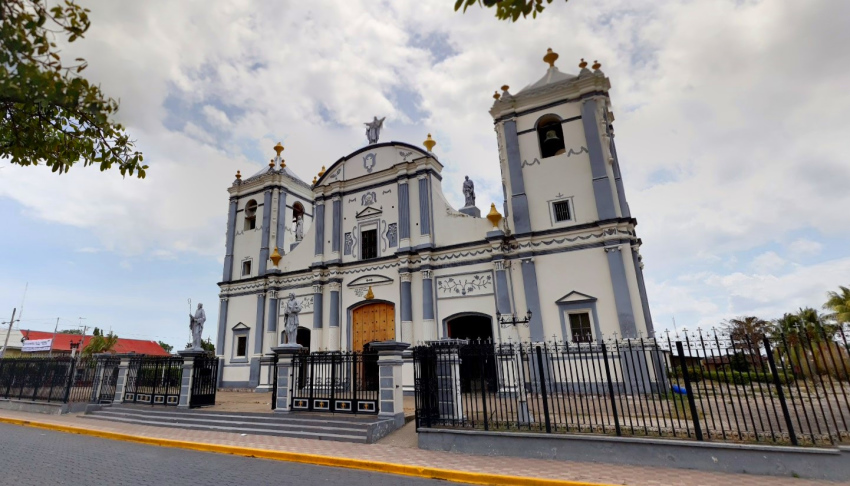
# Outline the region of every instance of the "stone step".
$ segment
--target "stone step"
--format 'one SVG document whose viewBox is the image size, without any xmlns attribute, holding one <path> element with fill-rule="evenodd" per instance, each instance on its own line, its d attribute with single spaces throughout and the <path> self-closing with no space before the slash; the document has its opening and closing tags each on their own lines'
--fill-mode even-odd
<svg viewBox="0 0 850 486">
<path fill-rule="evenodd" d="M 315 414 L 289 414 L 285 415 L 265 414 L 222 413 L 201 411 L 197 412 L 180 410 L 171 408 L 165 409 L 119 407 L 110 407 L 94 413 L 103 413 L 112 414 L 121 413 L 155 420 L 159 419 L 212 420 L 235 421 L 260 424 L 313 425 L 329 425 L 355 429 L 367 429 L 372 425 L 381 421 L 375 415 L 368 418 L 341 418 L 337 415 L 332 416 Z"/>
<path fill-rule="evenodd" d="M 369 443 L 369 438 L 366 431 L 357 431 L 357 433 L 336 433 L 340 431 L 333 427 L 329 427 L 324 430 L 302 431 L 285 429 L 278 427 L 270 427 L 266 425 L 256 426 L 239 426 L 219 425 L 211 423 L 198 423 L 176 422 L 103 414 L 101 411 L 82 416 L 92 420 L 100 420 L 141 425 L 187 429 L 261 435 L 302 438 L 318 440 L 328 440 L 361 443 Z"/>
<path fill-rule="evenodd" d="M 348 434 L 367 434 L 369 425 L 340 423 L 331 424 L 318 421 L 312 421 L 294 420 L 290 421 L 280 420 L 264 420 L 252 417 L 232 417 L 210 416 L 195 414 L 142 414 L 124 410 L 103 410 L 90 414 L 98 417 L 134 420 L 143 420 L 151 422 L 159 422 L 171 424 L 179 424 L 223 426 L 237 428 L 265 429 L 285 431 L 299 431 L 303 432 L 318 431 L 332 431 Z"/>
</svg>

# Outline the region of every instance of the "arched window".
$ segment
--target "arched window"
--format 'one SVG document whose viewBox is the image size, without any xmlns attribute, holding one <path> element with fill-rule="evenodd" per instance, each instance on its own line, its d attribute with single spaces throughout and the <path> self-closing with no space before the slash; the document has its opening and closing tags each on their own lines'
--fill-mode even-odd
<svg viewBox="0 0 850 486">
<path fill-rule="evenodd" d="M 540 150 L 542 158 L 546 158 L 564 153 L 565 147 L 563 133 L 561 123 L 561 119 L 555 115 L 545 115 L 538 120 L 536 129 L 540 146 Z"/>
<path fill-rule="evenodd" d="M 249 200 L 245 207 L 245 211 L 244 230 L 251 230 L 255 229 L 256 225 L 256 214 L 258 205 L 256 201 L 252 199 L 253 200 Z"/>
</svg>

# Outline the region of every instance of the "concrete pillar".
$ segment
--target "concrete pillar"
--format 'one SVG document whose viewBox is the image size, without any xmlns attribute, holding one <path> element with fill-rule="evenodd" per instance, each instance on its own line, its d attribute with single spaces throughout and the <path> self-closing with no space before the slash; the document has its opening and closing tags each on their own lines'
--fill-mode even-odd
<svg viewBox="0 0 850 486">
<path fill-rule="evenodd" d="M 181 386 L 177 408 L 187 409 L 190 407 L 192 387 L 193 377 L 194 362 L 196 358 L 204 355 L 204 351 L 192 350 L 186 350 L 182 351 L 178 351 L 178 353 L 183 359 Z"/>
<path fill-rule="evenodd" d="M 116 384 L 115 397 L 114 395 L 113 403 L 118 404 L 123 402 L 128 377 L 128 373 L 130 362 L 130 356 L 122 357 L 121 358 L 118 369 L 119 369 Z"/>
<path fill-rule="evenodd" d="M 276 402 L 273 404 L 275 413 L 290 413 L 292 386 L 292 373 L 293 357 L 302 350 L 302 346 L 297 344 L 286 344 L 281 346 L 271 348 L 277 357 L 277 379 Z"/>
<path fill-rule="evenodd" d="M 379 411 L 379 417 L 394 420 L 396 428 L 401 428 L 404 424 L 403 394 L 402 381 L 403 351 L 408 348 L 410 344 L 391 341 L 376 342 L 371 344 L 371 349 L 378 352 L 378 361 L 380 384 Z"/>
<path fill-rule="evenodd" d="M 467 344 L 469 340 L 457 339 L 446 339 L 438 341 L 431 341 L 426 343 L 435 349 L 437 356 L 436 367 L 439 419 L 444 420 L 458 421 L 463 419 L 460 373 L 459 369 L 460 361 L 458 353 L 460 347 Z"/>
</svg>

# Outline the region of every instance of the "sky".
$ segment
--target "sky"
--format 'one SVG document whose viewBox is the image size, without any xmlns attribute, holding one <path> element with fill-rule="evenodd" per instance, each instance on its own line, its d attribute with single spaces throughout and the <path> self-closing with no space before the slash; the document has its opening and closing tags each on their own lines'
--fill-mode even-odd
<svg viewBox="0 0 850 486">
<path fill-rule="evenodd" d="M 215 336 L 229 187 L 237 170 L 250 175 L 269 163 L 275 142 L 283 142 L 286 165 L 307 182 L 322 168 L 366 144 L 363 122 L 387 116 L 381 138 L 418 144 L 431 132 L 444 170 L 443 189 L 456 208 L 462 206 L 461 183 L 465 174 L 475 181 L 480 209 L 501 200 L 496 139 L 489 111 L 494 90 L 507 83 L 514 92 L 544 76 L 546 48 L 557 51 L 560 71 L 576 74 L 580 58 L 599 61 L 610 80 L 617 148 L 629 204 L 638 221 L 649 301 L 657 330 L 711 328 L 734 316 L 756 315 L 770 320 L 803 306 L 821 307 L 827 291 L 850 283 L 850 165 L 846 158 L 850 148 L 850 55 L 849 2 L 822 0 L 634 0 L 554 1 L 538 19 L 509 23 L 497 21 L 491 11 L 473 7 L 465 15 L 453 12 L 453 0 L 263 2 L 258 0 L 148 1 L 79 0 L 90 11 L 92 26 L 85 38 L 63 48 L 64 58 L 84 57 L 90 64 L 84 75 L 121 103 L 116 119 L 124 125 L 151 167 L 144 181 L 79 166 L 61 177 L 42 167 L 23 168 L 0 162 L 0 321 L 8 321 L 13 308 L 24 309 L 20 328 L 47 330 L 97 326 L 129 338 L 160 340 L 180 348 L 190 340 L 188 299 L 207 304 L 206 336 Z"/>
</svg>

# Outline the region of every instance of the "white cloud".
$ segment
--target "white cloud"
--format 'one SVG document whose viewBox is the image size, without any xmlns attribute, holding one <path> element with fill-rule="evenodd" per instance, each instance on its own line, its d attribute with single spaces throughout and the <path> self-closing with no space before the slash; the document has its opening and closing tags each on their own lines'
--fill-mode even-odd
<svg viewBox="0 0 850 486">
<path fill-rule="evenodd" d="M 822 250 L 823 246 L 821 243 L 808 239 L 800 238 L 787 245 L 788 251 L 795 256 L 809 256 L 818 255 Z"/>
<path fill-rule="evenodd" d="M 758 274 L 772 274 L 776 273 L 784 268 L 788 262 L 773 251 L 768 251 L 757 256 L 753 259 L 749 267 Z"/>
</svg>

